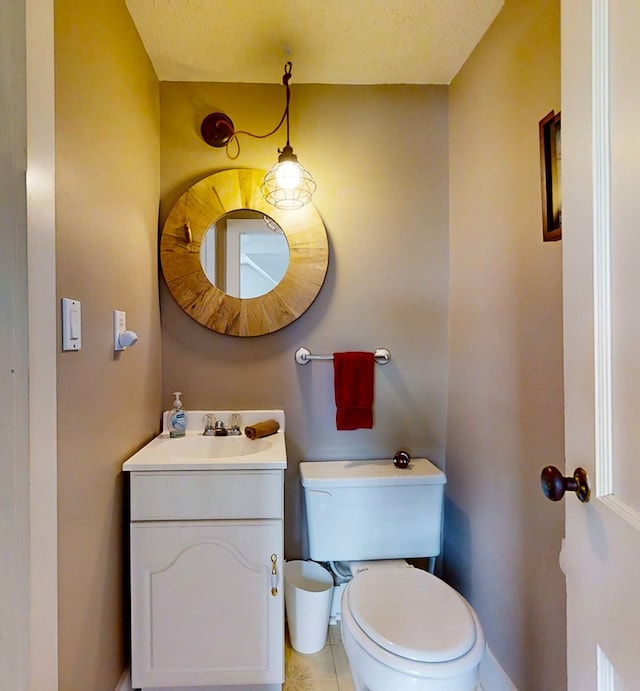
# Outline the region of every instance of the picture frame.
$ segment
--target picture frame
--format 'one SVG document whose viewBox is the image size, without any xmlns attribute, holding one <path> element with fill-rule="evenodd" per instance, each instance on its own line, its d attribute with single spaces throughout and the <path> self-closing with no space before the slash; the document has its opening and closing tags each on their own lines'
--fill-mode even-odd
<svg viewBox="0 0 640 691">
<path fill-rule="evenodd" d="M 539 123 L 542 216 L 543 234 L 543 241 L 556 241 L 562 238 L 562 208 L 561 185 L 561 115 L 551 110 Z"/>
</svg>

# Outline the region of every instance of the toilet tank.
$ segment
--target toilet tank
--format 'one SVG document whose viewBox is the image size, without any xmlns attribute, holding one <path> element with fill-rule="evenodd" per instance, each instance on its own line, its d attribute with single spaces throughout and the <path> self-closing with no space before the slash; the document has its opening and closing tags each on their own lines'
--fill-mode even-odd
<svg viewBox="0 0 640 691">
<path fill-rule="evenodd" d="M 299 466 L 305 501 L 310 554 L 311 559 L 317 561 L 346 561 L 438 556 L 441 546 L 443 495 L 446 475 L 425 458 L 412 459 L 408 469 L 397 469 L 390 460 L 326 461 L 301 462 Z"/>
</svg>

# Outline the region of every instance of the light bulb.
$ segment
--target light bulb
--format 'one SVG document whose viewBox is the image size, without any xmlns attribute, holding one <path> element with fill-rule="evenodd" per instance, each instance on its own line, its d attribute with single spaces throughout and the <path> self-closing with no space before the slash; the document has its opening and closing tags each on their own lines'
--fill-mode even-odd
<svg viewBox="0 0 640 691">
<path fill-rule="evenodd" d="M 283 161 L 277 166 L 276 175 L 277 184 L 281 189 L 290 190 L 297 188 L 300 184 L 301 180 L 301 173 L 300 166 L 297 162 L 291 161 Z"/>
</svg>

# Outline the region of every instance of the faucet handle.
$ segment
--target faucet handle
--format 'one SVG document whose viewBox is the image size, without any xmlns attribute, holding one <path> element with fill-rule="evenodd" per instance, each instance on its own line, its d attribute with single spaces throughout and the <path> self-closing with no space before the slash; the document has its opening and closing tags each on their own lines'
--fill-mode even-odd
<svg viewBox="0 0 640 691">
<path fill-rule="evenodd" d="M 228 426 L 230 434 L 234 435 L 238 435 L 241 433 L 240 428 L 241 421 L 241 417 L 239 413 L 232 413 L 229 418 Z"/>
<path fill-rule="evenodd" d="M 214 430 L 214 426 L 215 416 L 211 413 L 210 413 L 203 416 L 202 421 L 204 425 L 204 429 L 203 434 L 205 436 L 213 436 Z"/>
</svg>

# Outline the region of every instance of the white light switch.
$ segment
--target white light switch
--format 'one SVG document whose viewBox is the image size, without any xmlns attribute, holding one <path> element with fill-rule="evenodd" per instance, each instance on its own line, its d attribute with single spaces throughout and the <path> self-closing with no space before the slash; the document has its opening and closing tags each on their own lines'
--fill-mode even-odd
<svg viewBox="0 0 640 691">
<path fill-rule="evenodd" d="M 62 346 L 64 351 L 75 351 L 80 350 L 82 346 L 81 321 L 81 303 L 77 300 L 66 298 L 62 298 Z"/>
</svg>

